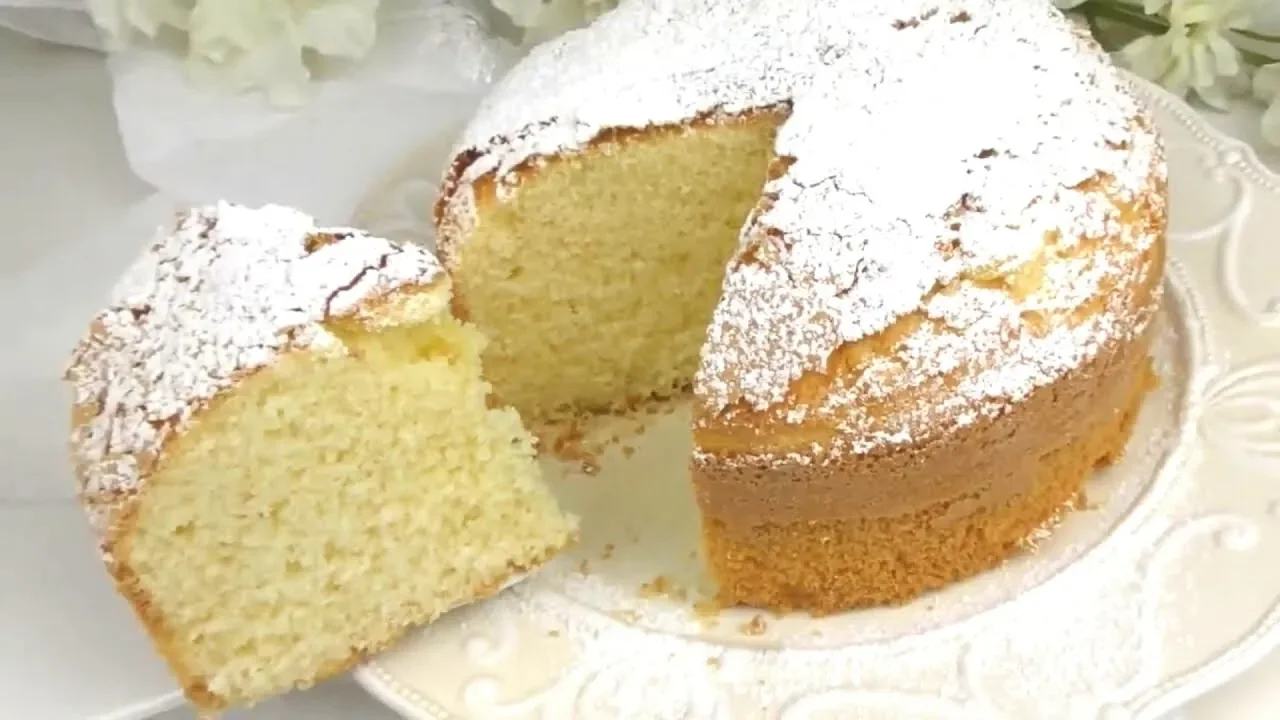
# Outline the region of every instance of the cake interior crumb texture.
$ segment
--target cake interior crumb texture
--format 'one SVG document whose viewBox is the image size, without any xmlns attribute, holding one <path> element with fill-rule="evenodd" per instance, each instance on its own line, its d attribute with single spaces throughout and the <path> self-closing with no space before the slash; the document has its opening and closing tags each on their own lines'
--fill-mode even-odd
<svg viewBox="0 0 1280 720">
<path fill-rule="evenodd" d="M 496 591 L 514 571 L 538 565 L 567 542 L 573 530 L 540 480 L 532 442 L 513 410 L 489 408 L 479 365 L 482 336 L 443 313 L 434 313 L 424 322 L 375 331 L 339 319 L 325 326 L 347 345 L 345 357 L 297 352 L 247 378 L 234 392 L 223 395 L 184 433 L 173 439 L 134 512 L 134 528 L 115 545 L 122 590 L 133 598 L 193 700 L 204 709 L 244 704 L 338 672 L 396 640 L 405 629 L 430 620 L 459 603 Z M 447 302 L 448 284 L 443 282 L 428 292 L 446 294 L 434 306 Z"/>
<path fill-rule="evenodd" d="M 760 198 L 782 113 L 762 111 L 728 119 L 638 131 L 610 131 L 594 142 L 606 152 L 549 158 L 508 202 L 496 202 L 459 249 L 455 264 L 463 311 L 492 339 L 484 360 L 486 372 L 498 396 L 515 407 L 529 423 L 551 419 L 572 411 L 618 409 L 641 398 L 668 396 L 689 384 L 698 366 L 700 350 L 719 295 L 726 264 L 735 251 L 744 219 Z M 502 192 L 490 183 L 479 194 Z"/>
</svg>

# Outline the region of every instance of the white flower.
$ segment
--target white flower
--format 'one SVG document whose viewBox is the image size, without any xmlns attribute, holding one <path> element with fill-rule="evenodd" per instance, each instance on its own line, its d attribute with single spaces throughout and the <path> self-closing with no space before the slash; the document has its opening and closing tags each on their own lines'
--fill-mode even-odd
<svg viewBox="0 0 1280 720">
<path fill-rule="evenodd" d="M 1264 139 L 1273 144 L 1280 145 L 1280 63 L 1272 63 L 1258 68 L 1253 78 L 1253 91 L 1256 98 L 1267 105 L 1261 119 L 1261 133 Z"/>
<path fill-rule="evenodd" d="M 509 17 L 516 26 L 525 31 L 524 41 L 528 44 L 540 42 L 572 29 L 584 26 L 617 5 L 618 0 L 493 0 L 493 5 Z"/>
<path fill-rule="evenodd" d="M 363 56 L 373 45 L 376 33 L 376 11 L 380 0 L 89 0 L 88 7 L 95 21 L 116 48 L 134 41 L 137 33 L 153 39 L 166 26 L 187 32 L 187 68 L 195 80 L 235 92 L 256 88 L 265 90 L 273 104 L 293 104 L 299 101 L 312 74 L 304 59 L 309 51 L 322 56 L 354 58 Z"/>
<path fill-rule="evenodd" d="M 148 38 L 155 38 L 163 25 L 185 30 L 190 12 L 190 5 L 176 0 L 87 0 L 87 8 L 95 23 L 105 36 L 109 46 L 118 49 L 135 40 L 135 34 L 139 33 Z"/>
<path fill-rule="evenodd" d="M 1151 8 L 1167 12 L 1171 28 L 1164 35 L 1139 37 L 1121 50 L 1120 57 L 1135 72 L 1160 84 L 1181 97 L 1193 92 L 1213 108 L 1226 109 L 1229 102 L 1223 80 L 1235 79 L 1242 71 L 1240 53 L 1224 35 L 1224 31 L 1246 27 L 1248 19 L 1249 0 L 1147 0 L 1144 9 Z"/>
</svg>

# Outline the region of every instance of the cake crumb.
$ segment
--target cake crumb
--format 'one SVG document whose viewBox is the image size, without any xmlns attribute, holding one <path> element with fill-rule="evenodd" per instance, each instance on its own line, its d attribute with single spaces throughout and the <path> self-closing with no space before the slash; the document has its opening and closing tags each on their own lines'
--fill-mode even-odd
<svg viewBox="0 0 1280 720">
<path fill-rule="evenodd" d="M 563 456 L 567 454 L 571 454 L 583 439 L 584 435 L 579 418 L 572 418 L 559 427 L 553 426 L 549 429 L 557 431 L 551 443 L 551 449 L 555 454 Z"/>
<path fill-rule="evenodd" d="M 1069 513 L 1080 508 L 1084 497 L 1078 497 L 1070 500 L 1052 514 L 1047 520 L 1019 542 L 1021 549 L 1031 554 L 1037 553 L 1040 547 L 1040 543 L 1050 537 L 1055 529 L 1061 524 Z"/>
<path fill-rule="evenodd" d="M 612 543 L 606 543 L 603 549 L 601 556 L 601 560 L 607 560 L 611 559 L 614 553 L 615 549 L 615 545 Z"/>
<path fill-rule="evenodd" d="M 693 603 L 693 610 L 700 627 L 704 630 L 710 630 L 718 626 L 719 623 L 721 607 L 718 602 L 714 597 L 705 597 Z"/>
<path fill-rule="evenodd" d="M 742 634 L 748 636 L 759 636 L 764 634 L 767 630 L 767 623 L 762 615 L 757 614 L 748 621 L 739 626 L 739 629 Z"/>
<path fill-rule="evenodd" d="M 670 587 L 670 580 L 664 575 L 658 575 L 651 580 L 641 585 L 640 594 L 643 596 L 666 595 Z"/>
<path fill-rule="evenodd" d="M 641 585 L 639 591 L 640 597 L 669 597 L 678 600 L 684 600 L 688 597 L 685 590 L 674 583 L 666 575 L 660 575 Z"/>
<path fill-rule="evenodd" d="M 590 568 L 589 559 L 583 558 L 580 562 L 578 566 L 578 570 L 579 574 L 585 576 L 590 574 Z"/>
<path fill-rule="evenodd" d="M 583 474 L 596 475 L 600 469 L 600 464 L 598 459 L 599 449 L 594 447 L 587 440 L 584 424 L 588 421 L 588 416 L 577 416 L 569 419 L 551 422 L 534 433 L 538 439 L 538 448 L 546 448 L 550 454 L 563 461 L 579 463 Z"/>
<path fill-rule="evenodd" d="M 582 412 L 567 418 L 560 418 L 544 422 L 535 432 L 537 444 L 547 454 L 569 463 L 579 463 L 581 471 L 587 475 L 597 475 L 603 467 L 600 458 L 611 448 L 619 447 L 623 456 L 630 459 L 637 450 L 627 442 L 645 433 L 647 417 L 657 414 L 657 401 L 642 401 L 630 398 L 623 406 L 602 412 Z"/>
<path fill-rule="evenodd" d="M 713 669 L 719 669 L 721 666 L 721 661 L 719 657 L 707 657 L 706 662 L 707 666 Z"/>
<path fill-rule="evenodd" d="M 695 602 L 693 606 L 695 615 L 702 618 L 714 618 L 718 616 L 722 608 L 716 599 L 712 597 L 705 597 Z"/>
</svg>

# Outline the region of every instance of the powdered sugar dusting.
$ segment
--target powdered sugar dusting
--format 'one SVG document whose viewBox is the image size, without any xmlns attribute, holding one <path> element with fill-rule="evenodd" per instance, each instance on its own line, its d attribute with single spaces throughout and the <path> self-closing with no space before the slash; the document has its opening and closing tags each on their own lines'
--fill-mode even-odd
<svg viewBox="0 0 1280 720">
<path fill-rule="evenodd" d="M 1003 291 L 965 282 L 954 293 L 934 295 L 926 304 L 926 315 L 942 324 L 926 323 L 904 339 L 895 355 L 875 357 L 853 385 L 826 398 L 825 412 L 845 412 L 844 428 L 856 452 L 864 452 L 879 444 L 896 444 L 883 435 L 887 428 L 899 428 L 899 443 L 919 442 L 932 430 L 951 425 L 969 425 L 982 416 L 993 417 L 1031 394 L 1033 390 L 1083 365 L 1116 339 L 1130 339 L 1144 331 L 1154 315 L 1154 306 L 1133 311 L 1128 293 L 1106 294 L 1103 282 L 1131 275 L 1130 286 L 1144 269 L 1136 253 L 1116 259 L 1104 252 L 1047 263 L 1043 284 L 1037 293 L 1022 301 Z M 901 405 L 878 417 L 862 412 L 858 400 L 884 400 L 928 386 L 951 376 L 959 381 L 934 403 Z M 1098 296 L 1106 297 L 1108 306 L 1073 323 L 1071 314 Z"/>
<path fill-rule="evenodd" d="M 793 383 L 806 372 L 822 372 L 836 348 L 879 333 L 910 313 L 940 314 L 974 329 L 946 335 L 928 326 L 909 341 L 907 366 L 920 359 L 976 368 L 997 342 L 1023 337 L 1015 353 L 1025 361 L 974 380 L 953 415 L 970 418 L 983 409 L 973 398 L 1014 398 L 1061 375 L 1111 338 L 1140 331 L 1144 319 L 1112 315 L 1029 333 L 1018 304 L 976 286 L 955 288 L 971 277 L 1006 275 L 1039 260 L 1049 237 L 1067 250 L 1083 239 L 1120 235 L 1117 205 L 1150 193 L 1165 174 L 1162 149 L 1142 106 L 1099 48 L 1043 0 L 909 0 L 897 3 L 795 3 L 788 0 L 632 0 L 591 26 L 535 50 L 495 91 L 459 143 L 470 163 L 457 169 L 456 212 L 466 214 L 468 183 L 489 174 L 510 185 L 512 169 L 541 156 L 580 150 L 607 128 L 638 128 L 783 104 L 791 110 L 776 139 L 777 174 L 742 234 L 709 334 L 695 388 L 713 413 L 741 403 L 760 410 L 784 402 Z M 912 440 L 910 421 L 891 427 L 862 428 L 861 446 Z M 1069 274 L 1086 266 L 1048 263 L 1058 275 L 1044 280 L 1050 290 L 1079 284 Z M 1130 250 L 1141 250 L 1155 238 L 1125 236 Z M 1133 259 L 1117 252 L 1111 266 L 1121 274 Z M 984 343 L 972 341 L 983 326 L 993 332 Z M 871 368 L 867 377 L 894 369 Z"/>
<path fill-rule="evenodd" d="M 786 172 L 765 187 L 773 201 L 745 233 L 746 247 L 731 266 L 709 336 L 698 388 L 714 411 L 740 401 L 760 409 L 783 401 L 792 383 L 806 371 L 823 372 L 834 349 L 881 332 L 908 313 L 927 310 L 934 291 L 971 275 L 1007 274 L 1038 260 L 1048 237 L 1102 237 L 1117 229 L 1116 211 L 1106 194 L 1128 200 L 1148 190 L 1158 154 L 1158 141 L 1135 124 L 1142 113 L 1102 54 L 1092 49 L 1045 3 L 956 1 L 919 8 L 919 21 L 888 33 L 872 33 L 866 45 L 873 57 L 851 52 L 797 92 L 793 114 L 778 135 L 778 154 L 795 159 Z M 1075 366 L 1094 335 L 1080 326 L 1055 329 L 1025 356 L 1038 359 L 984 378 L 977 391 L 1013 398 Z M 1001 340 L 1020 334 L 1019 307 L 1005 294 L 965 287 L 949 299 L 952 314 L 983 315 L 987 324 L 1009 320 L 989 336 Z M 909 339 L 908 355 L 965 364 L 1002 343 L 974 343 L 975 330 Z M 1100 176 L 1109 178 L 1105 191 L 1076 187 Z M 894 25 L 871 15 L 860 20 L 883 27 Z"/>
<path fill-rule="evenodd" d="M 223 203 L 182 214 L 172 232 L 163 231 L 117 284 L 108 307 L 99 313 L 73 355 L 66 375 L 74 388 L 77 420 L 72 439 L 73 452 L 94 527 L 104 533 L 121 500 L 137 492 L 169 437 L 182 431 L 195 413 L 245 375 L 272 362 L 284 352 L 305 349 L 343 353 L 342 343 L 321 325 L 323 321 L 357 312 L 361 304 L 406 286 L 430 284 L 441 272 L 435 257 L 417 246 L 401 246 L 354 230 L 317 228 L 306 214 L 276 205 L 253 209 Z"/>
</svg>

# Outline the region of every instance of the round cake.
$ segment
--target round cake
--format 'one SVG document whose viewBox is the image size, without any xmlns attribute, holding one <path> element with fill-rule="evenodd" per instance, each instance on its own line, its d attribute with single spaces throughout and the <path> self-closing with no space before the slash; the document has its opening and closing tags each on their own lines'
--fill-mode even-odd
<svg viewBox="0 0 1280 720">
<path fill-rule="evenodd" d="M 511 410 L 491 406 L 478 362 L 484 338 L 449 313 L 451 284 L 431 253 L 352 230 L 317 228 L 308 216 L 284 207 L 247 208 L 224 203 L 187 212 L 142 253 L 74 353 L 67 374 L 75 392 L 71 449 L 87 511 L 100 540 L 104 563 L 193 704 L 203 713 L 247 703 L 336 674 L 455 606 L 495 593 L 518 572 L 535 568 L 572 540 L 576 521 L 562 514 L 541 478 L 531 439 Z"/>
<path fill-rule="evenodd" d="M 592 25 L 535 49 L 502 80 L 463 133 L 436 206 L 439 251 L 456 282 L 455 309 L 491 338 L 483 359 L 496 393 L 534 424 L 693 390 L 693 481 L 702 515 L 705 555 L 724 602 L 820 613 L 905 600 L 998 564 L 1079 500 L 1087 477 L 1121 453 L 1140 402 L 1153 381 L 1147 353 L 1160 300 L 1166 215 L 1166 171 L 1162 143 L 1146 110 L 1097 44 L 1044 0 L 918 0 L 848 3 L 831 0 L 628 0 Z"/>
</svg>

